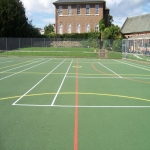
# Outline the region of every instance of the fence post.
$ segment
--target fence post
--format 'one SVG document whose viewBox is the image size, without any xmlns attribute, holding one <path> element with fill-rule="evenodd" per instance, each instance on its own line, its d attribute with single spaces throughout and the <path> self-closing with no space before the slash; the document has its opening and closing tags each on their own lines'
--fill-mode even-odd
<svg viewBox="0 0 150 150">
<path fill-rule="evenodd" d="M 6 52 L 8 48 L 7 43 L 7 37 L 6 40 Z"/>
<path fill-rule="evenodd" d="M 32 46 L 32 37 L 31 39 L 31 48 Z"/>
<path fill-rule="evenodd" d="M 20 37 L 19 39 L 19 51 L 20 49 Z"/>
</svg>

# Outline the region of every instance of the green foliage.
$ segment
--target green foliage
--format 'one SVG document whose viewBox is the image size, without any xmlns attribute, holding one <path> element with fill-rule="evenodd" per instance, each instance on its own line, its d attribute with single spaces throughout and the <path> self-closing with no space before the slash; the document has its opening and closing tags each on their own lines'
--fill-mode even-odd
<svg viewBox="0 0 150 150">
<path fill-rule="evenodd" d="M 88 38 L 99 39 L 100 37 L 100 33 L 98 32 L 89 32 L 88 34 Z"/>
<path fill-rule="evenodd" d="M 113 17 L 110 15 L 108 15 L 108 27 L 105 27 L 104 23 L 104 19 L 102 18 L 99 23 L 100 33 L 101 31 L 101 37 L 100 48 L 106 49 L 110 51 L 115 51 L 120 52 L 121 50 L 121 40 L 122 36 L 120 28 L 118 26 L 113 24 L 112 21 L 113 23 Z"/>
<path fill-rule="evenodd" d="M 31 37 L 41 37 L 39 30 L 32 25 L 32 21 L 29 21 L 28 24 L 28 36 Z"/>
<path fill-rule="evenodd" d="M 103 42 L 103 49 L 112 50 L 112 44 L 113 40 L 108 39 L 104 39 Z"/>
<path fill-rule="evenodd" d="M 54 32 L 54 28 L 52 24 L 48 24 L 50 25 L 44 27 L 44 35 L 48 35 L 53 32 Z"/>
<path fill-rule="evenodd" d="M 122 39 L 121 38 L 119 39 L 104 39 L 102 44 L 102 48 L 110 51 L 121 52 L 122 50 Z"/>
<path fill-rule="evenodd" d="M 76 33 L 66 34 L 68 33 L 62 34 L 56 34 L 53 32 L 49 34 L 48 33 L 47 37 L 52 38 L 68 38 L 83 39 L 88 39 L 89 38 L 98 39 L 100 35 L 99 36 L 99 32 L 95 32 L 83 33 Z"/>
<path fill-rule="evenodd" d="M 28 37 L 39 36 L 39 32 L 37 32 L 37 28 L 36 30 L 31 23 L 31 22 L 28 21 L 28 19 L 25 14 L 25 9 L 21 1 L 19 0 L 0 0 L 0 37 Z"/>
<path fill-rule="evenodd" d="M 115 27 L 115 25 L 111 25 L 110 27 L 105 28 L 102 34 L 102 38 L 107 39 L 112 39 L 121 38 L 122 35 L 121 32 L 120 28 L 116 25 Z"/>
<path fill-rule="evenodd" d="M 114 22 L 113 18 L 114 17 L 109 14 L 108 17 L 108 27 L 112 25 L 113 25 L 113 20 Z"/>
<path fill-rule="evenodd" d="M 99 46 L 99 44 L 98 39 L 88 38 L 88 39 L 81 41 L 81 42 L 83 46 L 83 47 L 88 48 L 98 48 Z"/>
<path fill-rule="evenodd" d="M 117 39 L 113 42 L 113 46 L 112 47 L 113 51 L 121 52 L 122 50 L 122 39 Z"/>
<path fill-rule="evenodd" d="M 101 31 L 105 31 L 103 30 L 107 27 L 105 27 L 104 18 L 102 18 L 99 22 L 99 30 Z"/>
</svg>

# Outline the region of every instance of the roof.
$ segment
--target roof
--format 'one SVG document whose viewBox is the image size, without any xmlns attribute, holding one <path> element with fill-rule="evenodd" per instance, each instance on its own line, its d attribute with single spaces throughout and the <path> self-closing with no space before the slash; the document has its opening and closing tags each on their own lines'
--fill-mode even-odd
<svg viewBox="0 0 150 150">
<path fill-rule="evenodd" d="M 136 33 L 145 32 L 150 32 L 150 14 L 144 14 L 146 15 L 142 15 L 133 17 L 127 18 L 121 29 L 121 32 L 124 34 Z"/>
<path fill-rule="evenodd" d="M 91 3 L 101 3 L 102 1 L 102 3 L 107 1 L 103 0 L 57 0 L 52 4 L 63 4 L 76 3 L 88 3 L 86 2 Z"/>
</svg>

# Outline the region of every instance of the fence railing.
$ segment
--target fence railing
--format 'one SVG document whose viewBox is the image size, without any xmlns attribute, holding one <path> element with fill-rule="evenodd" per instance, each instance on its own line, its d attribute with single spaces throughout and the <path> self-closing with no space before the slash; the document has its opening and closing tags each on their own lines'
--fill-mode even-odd
<svg viewBox="0 0 150 150">
<path fill-rule="evenodd" d="M 97 39 L 89 39 L 91 40 L 83 39 L 66 39 L 56 38 L 58 39 L 50 38 L 0 38 L 0 50 L 11 50 L 23 48 L 28 47 L 82 47 L 87 48 L 91 47 L 98 48 L 99 46 L 99 40 Z"/>
<path fill-rule="evenodd" d="M 56 57 L 54 56 L 65 57 L 90 57 L 94 58 L 105 57 L 103 58 L 109 57 L 109 53 L 110 51 L 112 56 L 112 52 L 121 52 L 122 50 L 122 40 L 120 39 L 114 39 L 116 40 L 108 39 L 102 39 L 104 40 L 90 38 L 86 39 L 80 39 L 64 38 L 66 39 L 58 38 L 0 38 L 0 56 L 10 56 L 14 55 L 17 56 L 51 56 Z M 116 54 L 114 55 L 118 57 Z M 120 55 L 119 53 L 119 57 L 120 59 Z"/>
</svg>

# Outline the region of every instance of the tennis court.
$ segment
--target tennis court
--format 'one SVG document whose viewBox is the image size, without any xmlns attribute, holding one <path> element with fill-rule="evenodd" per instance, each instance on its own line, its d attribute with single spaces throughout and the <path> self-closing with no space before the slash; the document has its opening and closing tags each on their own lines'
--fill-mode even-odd
<svg viewBox="0 0 150 150">
<path fill-rule="evenodd" d="M 150 66 L 149 62 L 145 63 L 141 63 L 140 61 L 130 61 L 126 59 L 105 59 L 61 58 L 13 57 L 0 57 L 0 121 L 0 149 L 3 150 L 13 149 L 18 150 L 49 150 L 47 149 L 56 150 L 93 150 L 133 150 L 150 149 L 150 144 L 149 140 L 150 136 Z"/>
</svg>

